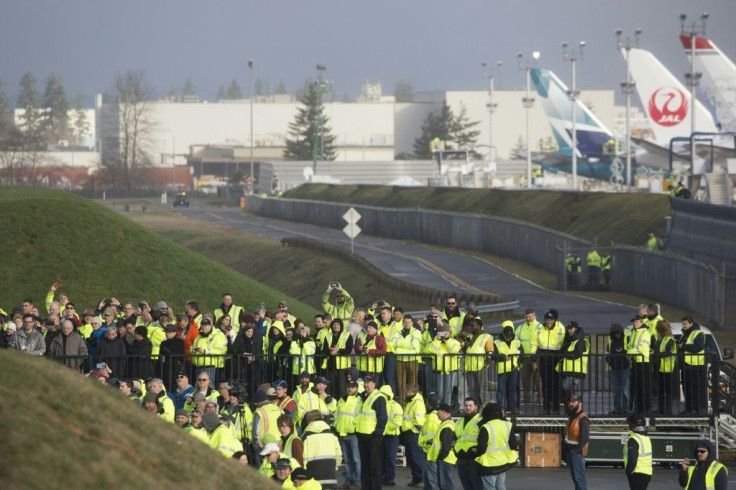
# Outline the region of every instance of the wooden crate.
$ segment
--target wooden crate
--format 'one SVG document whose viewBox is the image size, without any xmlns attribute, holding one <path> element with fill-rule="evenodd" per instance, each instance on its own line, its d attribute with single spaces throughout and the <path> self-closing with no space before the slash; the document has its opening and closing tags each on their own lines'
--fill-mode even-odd
<svg viewBox="0 0 736 490">
<path fill-rule="evenodd" d="M 561 467 L 561 434 L 557 433 L 539 433 L 529 432 L 525 434 L 524 447 L 524 460 L 523 462 L 525 467 Z"/>
</svg>

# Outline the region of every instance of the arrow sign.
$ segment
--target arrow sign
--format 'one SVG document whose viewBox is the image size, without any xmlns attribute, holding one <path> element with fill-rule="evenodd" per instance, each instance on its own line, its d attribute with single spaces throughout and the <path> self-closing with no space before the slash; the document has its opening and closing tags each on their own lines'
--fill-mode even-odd
<svg viewBox="0 0 736 490">
<path fill-rule="evenodd" d="M 354 253 L 354 238 L 358 236 L 362 229 L 356 223 L 361 219 L 361 215 L 352 207 L 343 215 L 343 219 L 347 222 L 347 226 L 343 230 L 346 235 L 350 238 L 351 242 L 351 253 Z"/>
</svg>

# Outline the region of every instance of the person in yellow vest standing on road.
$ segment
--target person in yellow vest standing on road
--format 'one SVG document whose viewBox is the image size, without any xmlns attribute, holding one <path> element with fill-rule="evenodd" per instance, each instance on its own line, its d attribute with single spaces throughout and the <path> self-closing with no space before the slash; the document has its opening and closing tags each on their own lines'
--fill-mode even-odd
<svg viewBox="0 0 736 490">
<path fill-rule="evenodd" d="M 543 398 L 541 380 L 538 370 L 535 365 L 532 353 L 532 338 L 537 330 L 541 325 L 536 318 L 536 310 L 532 308 L 528 308 L 525 312 L 525 321 L 516 327 L 515 334 L 516 339 L 520 342 L 524 353 L 519 360 L 519 371 L 523 393 L 522 402 L 530 405 L 533 401 L 533 394 L 535 388 L 537 392 L 537 399 L 541 402 Z"/>
<path fill-rule="evenodd" d="M 396 401 L 390 385 L 385 384 L 378 390 L 386 396 L 387 410 L 387 423 L 384 431 L 383 440 L 382 482 L 384 486 L 395 486 L 395 469 L 397 458 L 399 442 L 399 437 L 403 421 L 403 407 Z"/>
<path fill-rule="evenodd" d="M 363 490 L 376 490 L 382 487 L 381 459 L 381 450 L 383 435 L 387 422 L 387 406 L 385 398 L 376 387 L 376 378 L 370 374 L 363 377 L 364 386 L 363 401 L 356 423 L 356 434 L 358 441 L 361 463 L 361 486 Z"/>
<path fill-rule="evenodd" d="M 632 415 L 627 418 L 629 438 L 624 448 L 623 460 L 625 470 L 631 490 L 646 490 L 652 475 L 652 444 L 647 431 L 645 418 L 641 415 Z"/>
<path fill-rule="evenodd" d="M 414 487 L 423 483 L 424 462 L 425 460 L 424 454 L 420 447 L 418 437 L 420 433 L 425 425 L 426 407 L 422 395 L 419 393 L 416 385 L 410 384 L 406 386 L 406 406 L 404 412 L 401 435 L 406 454 L 407 463 L 411 470 L 412 481 L 407 486 Z"/>
<path fill-rule="evenodd" d="M 361 463 L 357 437 L 355 434 L 357 418 L 361 408 L 362 401 L 358 393 L 358 382 L 350 380 L 347 384 L 347 391 L 346 395 L 340 398 L 337 403 L 337 409 L 334 427 L 338 435 L 343 456 L 343 460 L 345 468 L 345 478 L 344 487 L 353 488 L 359 487 L 361 483 Z"/>
<path fill-rule="evenodd" d="M 461 484 L 464 490 L 481 490 L 483 488 L 479 473 L 479 466 L 475 459 L 476 455 L 475 450 L 480 429 L 481 414 L 479 413 L 477 401 L 471 397 L 464 399 L 464 416 L 458 420 L 455 426 L 455 434 L 456 440 L 454 446 L 454 451 L 457 457 L 457 461 L 456 465 Z"/>
<path fill-rule="evenodd" d="M 454 490 L 452 479 L 453 468 L 457 460 L 453 448 L 455 440 L 455 425 L 451 417 L 452 407 L 446 403 L 440 403 L 437 412 L 440 423 L 435 436 L 432 441 L 427 452 L 427 462 L 425 466 L 425 490 Z"/>
<path fill-rule="evenodd" d="M 688 457 L 681 462 L 681 470 L 679 474 L 679 485 L 687 490 L 705 489 L 708 490 L 727 490 L 728 484 L 728 469 L 722 464 L 715 459 L 715 445 L 708 440 L 702 439 L 696 444 L 695 453 L 695 461 L 693 465 Z"/>
<path fill-rule="evenodd" d="M 482 409 L 477 445 L 474 449 L 475 459 L 479 466 L 478 470 L 483 489 L 506 489 L 506 472 L 515 465 L 518 458 L 518 442 L 512 432 L 512 423 L 504 419 L 502 407 L 495 403 L 489 403 Z"/>
</svg>

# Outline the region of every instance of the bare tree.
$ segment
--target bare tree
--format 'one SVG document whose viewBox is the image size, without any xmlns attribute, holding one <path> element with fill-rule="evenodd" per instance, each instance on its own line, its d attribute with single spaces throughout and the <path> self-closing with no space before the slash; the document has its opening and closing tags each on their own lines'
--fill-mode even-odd
<svg viewBox="0 0 736 490">
<path fill-rule="evenodd" d="M 108 183 L 116 187 L 122 187 L 129 191 L 135 185 L 141 183 L 144 170 L 152 164 L 152 158 L 149 152 L 155 132 L 155 124 L 153 120 L 152 91 L 143 71 L 129 71 L 115 77 L 111 94 L 113 109 L 106 114 L 103 143 L 102 164 L 106 169 Z"/>
</svg>

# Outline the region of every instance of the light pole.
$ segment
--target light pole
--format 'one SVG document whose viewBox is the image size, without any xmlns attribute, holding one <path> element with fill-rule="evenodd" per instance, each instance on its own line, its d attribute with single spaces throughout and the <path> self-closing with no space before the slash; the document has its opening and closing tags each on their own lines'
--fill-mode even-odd
<svg viewBox="0 0 736 490">
<path fill-rule="evenodd" d="M 690 55 L 690 72 L 685 74 L 687 84 L 690 88 L 690 104 L 691 132 L 690 149 L 691 169 L 695 162 L 695 146 L 693 136 L 695 132 L 696 97 L 695 95 L 696 89 L 699 85 L 703 73 L 695 71 L 694 65 L 696 49 L 696 41 L 698 35 L 706 36 L 706 21 L 709 16 L 708 12 L 703 12 L 700 17 L 701 21 L 701 26 L 696 26 L 694 21 L 689 28 L 684 24 L 687 18 L 686 14 L 680 14 L 681 28 L 681 33 L 690 37 L 691 42 Z"/>
<path fill-rule="evenodd" d="M 526 119 L 526 142 L 527 164 L 526 187 L 531 189 L 532 179 L 531 145 L 530 142 L 530 116 L 529 112 L 533 105 L 535 99 L 530 94 L 530 70 L 536 63 L 540 56 L 540 51 L 534 51 L 531 56 L 533 58 L 524 60 L 522 53 L 518 53 L 517 56 L 520 69 L 525 70 L 526 80 L 526 91 L 525 96 L 522 100 L 525 109 Z"/>
<path fill-rule="evenodd" d="M 496 78 L 500 78 L 500 69 L 503 63 L 500 61 L 496 61 L 496 73 L 491 72 L 486 62 L 482 63 L 484 77 L 489 79 L 489 101 L 487 105 L 489 112 L 489 128 L 488 126 L 489 134 L 488 140 L 489 152 L 489 161 L 491 162 L 495 161 L 494 153 L 492 130 L 493 126 L 492 121 L 493 115 L 498 105 L 493 99 L 494 91 L 494 82 Z"/>
<path fill-rule="evenodd" d="M 318 103 L 317 122 L 317 129 L 313 144 L 313 170 L 316 174 L 316 161 L 324 159 L 324 146 L 323 129 L 322 125 L 323 121 L 323 89 L 324 85 L 323 74 L 327 68 L 325 64 L 317 64 L 316 68 L 318 72 L 318 79 L 316 83 L 316 87 L 318 91 L 318 95 L 319 99 Z"/>
<path fill-rule="evenodd" d="M 629 56 L 631 47 L 631 40 L 627 37 L 624 43 L 621 39 L 622 29 L 616 30 L 617 46 L 617 50 L 624 48 L 626 52 L 626 74 L 627 78 L 625 82 L 621 82 L 621 87 L 626 98 L 625 121 L 625 126 L 626 140 L 625 144 L 626 160 L 626 185 L 630 188 L 632 184 L 631 165 L 631 140 L 630 117 L 630 105 L 631 95 L 634 89 L 636 82 L 631 79 L 631 74 L 629 68 Z M 639 44 L 639 40 L 642 30 L 637 28 L 634 32 L 636 48 L 638 48 Z"/>
<path fill-rule="evenodd" d="M 586 44 L 585 40 L 578 43 L 578 49 L 568 49 L 568 44 L 565 42 L 562 43 L 563 55 L 563 61 L 570 61 L 572 66 L 572 86 L 568 93 L 571 101 L 572 109 L 572 161 L 573 183 L 573 188 L 578 190 L 577 179 L 577 149 L 576 126 L 576 109 L 577 99 L 579 92 L 576 88 L 576 62 L 579 58 L 582 62 L 583 49 Z"/>
<path fill-rule="evenodd" d="M 254 60 L 251 58 L 248 62 L 249 72 L 249 76 L 250 96 L 249 94 L 250 102 L 250 178 L 247 187 L 247 193 L 252 194 L 254 190 L 254 146 L 253 135 L 254 131 L 253 122 L 253 68 Z"/>
</svg>

